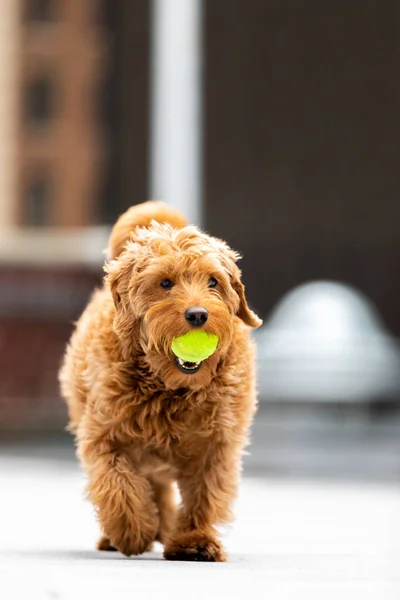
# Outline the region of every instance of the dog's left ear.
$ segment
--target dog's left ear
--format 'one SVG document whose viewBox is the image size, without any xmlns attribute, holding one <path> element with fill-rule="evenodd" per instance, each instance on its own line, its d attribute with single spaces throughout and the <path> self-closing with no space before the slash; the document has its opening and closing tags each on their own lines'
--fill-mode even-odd
<svg viewBox="0 0 400 600">
<path fill-rule="evenodd" d="M 224 267 L 229 274 L 231 285 L 238 297 L 239 301 L 239 305 L 236 314 L 245 324 L 253 328 L 257 328 L 262 325 L 262 321 L 248 306 L 245 294 L 245 288 L 241 280 L 241 272 L 236 263 L 242 257 L 239 253 L 231 249 L 224 241 L 218 240 L 214 240 L 221 260 Z"/>
<path fill-rule="evenodd" d="M 235 277 L 232 282 L 232 286 L 235 291 L 239 297 L 240 305 L 239 303 L 239 308 L 236 314 L 245 324 L 253 328 L 257 328 L 262 325 L 262 321 L 248 306 L 247 301 L 245 295 L 245 288 L 239 277 Z"/>
</svg>

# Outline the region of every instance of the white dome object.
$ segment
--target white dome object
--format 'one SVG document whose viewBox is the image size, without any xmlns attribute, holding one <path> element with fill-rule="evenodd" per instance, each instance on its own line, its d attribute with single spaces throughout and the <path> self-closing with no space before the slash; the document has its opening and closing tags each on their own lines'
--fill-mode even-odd
<svg viewBox="0 0 400 600">
<path fill-rule="evenodd" d="M 314 282 L 300 286 L 285 296 L 274 311 L 270 319 L 255 336 L 258 349 L 258 379 L 261 398 L 312 401 L 368 401 L 400 396 L 400 354 L 396 343 L 386 331 L 373 305 L 364 297 L 352 288 L 334 282 Z"/>
</svg>

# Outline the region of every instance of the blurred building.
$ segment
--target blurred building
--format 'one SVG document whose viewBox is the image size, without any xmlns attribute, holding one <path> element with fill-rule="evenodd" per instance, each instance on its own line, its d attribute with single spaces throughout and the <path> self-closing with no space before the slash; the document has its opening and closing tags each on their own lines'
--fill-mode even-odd
<svg viewBox="0 0 400 600">
<path fill-rule="evenodd" d="M 8 428 L 26 426 L 44 428 L 59 420 L 57 416 L 64 410 L 58 399 L 57 372 L 63 349 L 71 329 L 71 321 L 79 314 L 93 286 L 99 279 L 107 231 L 99 225 L 98 198 L 102 184 L 105 159 L 105 135 L 100 116 L 99 100 L 107 62 L 107 36 L 101 22 L 101 3 L 96 0 L 4 0 L 0 6 L 0 345 L 0 423 Z"/>
<path fill-rule="evenodd" d="M 364 293 L 376 304 L 386 324 L 393 333 L 400 335 L 400 286 L 397 273 L 400 256 L 400 176 L 397 157 L 400 140 L 398 121 L 400 56 L 398 50 L 398 2 L 394 0 L 338 0 L 334 2 L 277 0 L 218 0 L 205 2 L 205 197 L 208 228 L 227 239 L 245 255 L 242 264 L 251 302 L 263 316 L 267 315 L 285 293 L 306 281 L 330 279 L 350 284 Z"/>
</svg>

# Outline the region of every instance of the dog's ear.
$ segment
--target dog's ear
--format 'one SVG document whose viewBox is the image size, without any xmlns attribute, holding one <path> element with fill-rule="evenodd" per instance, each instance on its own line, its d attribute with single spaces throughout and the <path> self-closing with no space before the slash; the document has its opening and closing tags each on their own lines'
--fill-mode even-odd
<svg viewBox="0 0 400 600">
<path fill-rule="evenodd" d="M 105 285 L 109 287 L 114 301 L 115 306 L 117 309 L 124 308 L 124 298 L 126 303 L 128 296 L 130 282 L 135 266 L 135 262 L 134 258 L 136 250 L 136 246 L 132 240 L 126 243 L 126 252 L 123 252 L 119 257 L 105 262 L 103 269 L 105 273 L 104 280 Z"/>
<path fill-rule="evenodd" d="M 139 338 L 138 329 L 139 325 L 138 321 L 133 312 L 129 302 L 129 282 L 132 269 L 131 265 L 118 258 L 107 263 L 104 268 L 106 275 L 104 279 L 106 285 L 108 285 L 111 292 L 116 309 L 113 324 L 113 329 L 120 341 L 121 345 L 122 355 L 126 361 L 134 354 L 136 345 Z"/>
<path fill-rule="evenodd" d="M 122 274 L 120 268 L 116 265 L 117 261 L 116 260 L 105 263 L 104 270 L 106 273 L 104 280 L 105 284 L 109 286 L 114 302 L 115 306 L 118 310 L 121 304 L 121 297 L 119 289 L 119 285 L 121 284 Z"/>
<path fill-rule="evenodd" d="M 262 321 L 248 306 L 245 294 L 245 288 L 241 280 L 241 272 L 236 263 L 241 257 L 241 255 L 227 246 L 226 243 L 218 240 L 217 243 L 220 254 L 223 258 L 222 262 L 225 268 L 229 273 L 233 290 L 235 291 L 239 299 L 239 303 L 236 315 L 247 325 L 253 328 L 257 328 L 262 325 Z"/>
<path fill-rule="evenodd" d="M 232 282 L 232 286 L 239 298 L 239 307 L 237 312 L 237 316 L 247 325 L 253 328 L 257 328 L 262 325 L 262 321 L 248 306 L 245 294 L 245 288 L 239 277 L 235 277 Z"/>
</svg>

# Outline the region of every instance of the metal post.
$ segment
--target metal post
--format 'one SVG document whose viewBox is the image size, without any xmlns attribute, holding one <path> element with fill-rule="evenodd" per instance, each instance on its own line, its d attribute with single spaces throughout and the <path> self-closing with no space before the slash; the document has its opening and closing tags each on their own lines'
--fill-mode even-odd
<svg viewBox="0 0 400 600">
<path fill-rule="evenodd" d="M 201 134 L 202 130 L 201 97 L 201 42 L 202 20 L 202 0 L 152 0 L 152 50 L 150 148 L 150 198 L 166 200 L 182 211 L 192 223 L 202 225 L 201 196 L 202 163 L 201 156 Z"/>
</svg>

